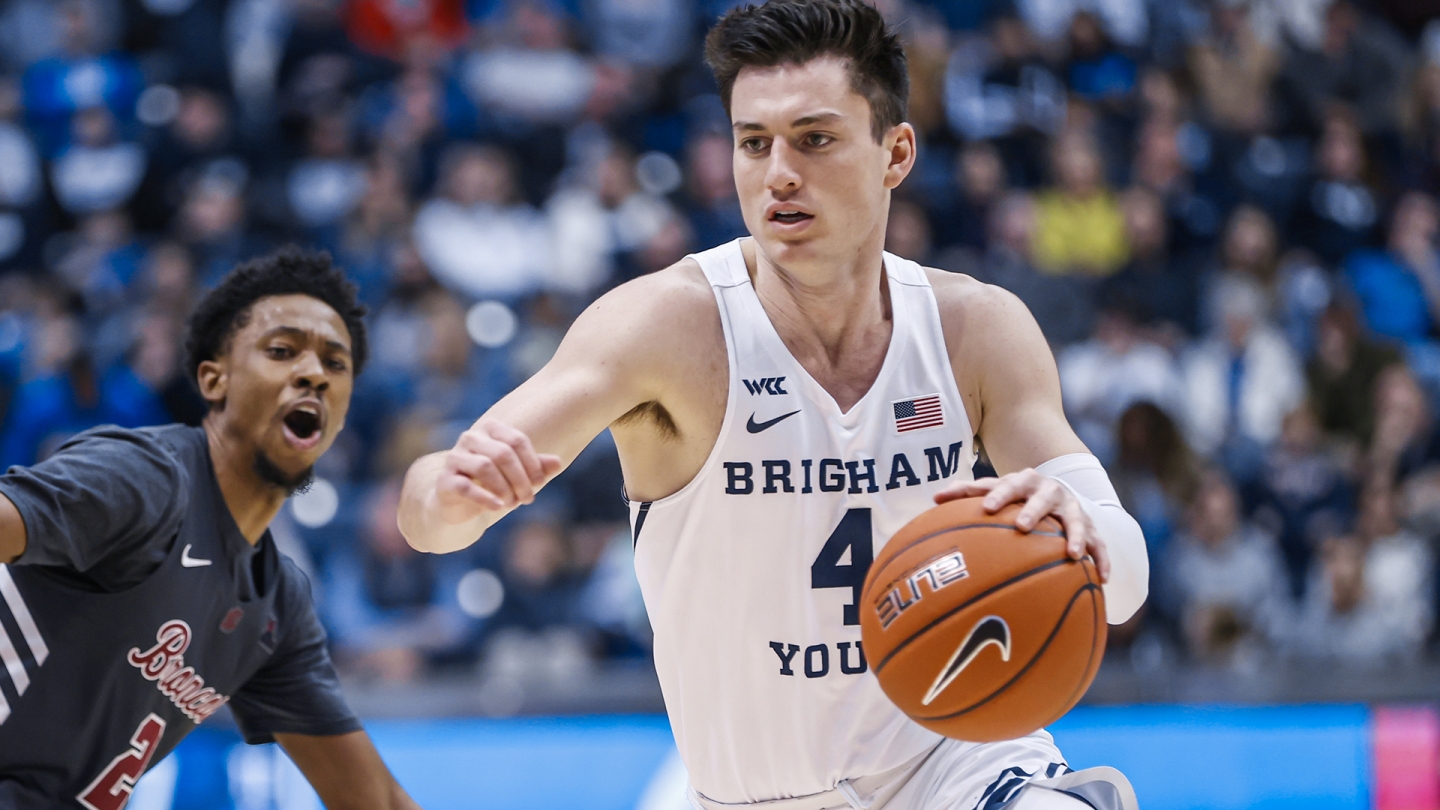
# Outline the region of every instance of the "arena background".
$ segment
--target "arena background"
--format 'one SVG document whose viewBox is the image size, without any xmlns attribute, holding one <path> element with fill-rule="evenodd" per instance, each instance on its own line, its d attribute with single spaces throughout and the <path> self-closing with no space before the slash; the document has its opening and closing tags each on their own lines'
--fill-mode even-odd
<svg viewBox="0 0 1440 810">
<path fill-rule="evenodd" d="M 683 784 L 649 658 L 649 629 L 634 580 L 614 447 L 602 436 L 553 487 L 466 552 L 437 558 L 411 553 L 393 526 L 399 475 L 417 455 L 449 446 L 464 426 L 547 360 L 574 314 L 608 288 L 744 233 L 731 179 L 729 127 L 698 48 L 704 31 L 731 0 L 0 0 L 0 465 L 34 463 L 66 436 L 92 425 L 198 421 L 202 406 L 179 366 L 183 321 L 196 296 L 237 263 L 289 242 L 330 249 L 369 303 L 374 361 L 359 381 L 349 424 L 310 490 L 282 511 L 274 535 L 309 573 L 348 691 L 401 780 L 427 808 L 681 808 Z M 1008 287 L 1032 308 L 1058 357 L 1068 414 L 1146 530 L 1152 562 L 1151 600 L 1138 618 L 1113 632 L 1104 667 L 1084 704 L 1054 728 L 1073 765 L 1114 764 L 1131 775 L 1145 808 L 1440 808 L 1435 545 L 1440 533 L 1440 266 L 1436 185 L 1440 173 L 1440 3 L 1435 0 L 881 0 L 907 42 L 921 159 L 895 197 L 887 248 L 903 256 Z M 309 808 L 317 801 L 277 749 L 243 746 L 222 715 L 198 731 L 141 783 L 131 808 Z"/>
</svg>

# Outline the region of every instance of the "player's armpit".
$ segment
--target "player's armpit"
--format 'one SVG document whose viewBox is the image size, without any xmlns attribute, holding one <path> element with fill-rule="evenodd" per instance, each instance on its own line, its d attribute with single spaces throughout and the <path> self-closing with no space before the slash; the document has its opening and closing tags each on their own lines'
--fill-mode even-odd
<svg viewBox="0 0 1440 810">
<path fill-rule="evenodd" d="M 0 563 L 7 563 L 16 559 L 24 552 L 27 542 L 26 526 L 16 506 L 4 495 L 0 493 Z"/>
<path fill-rule="evenodd" d="M 328 810 L 419 810 L 419 806 L 404 791 L 387 768 L 365 731 L 330 736 L 318 736 L 275 733 L 275 738 L 311 784 Z"/>
</svg>

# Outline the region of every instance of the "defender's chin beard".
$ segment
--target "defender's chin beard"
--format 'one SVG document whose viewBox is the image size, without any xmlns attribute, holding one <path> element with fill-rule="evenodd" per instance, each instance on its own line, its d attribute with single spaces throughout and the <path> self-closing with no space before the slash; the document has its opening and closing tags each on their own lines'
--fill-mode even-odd
<svg viewBox="0 0 1440 810">
<path fill-rule="evenodd" d="M 312 465 L 293 475 L 288 474 L 277 465 L 262 450 L 256 449 L 254 469 L 262 481 L 284 491 L 287 497 L 306 492 L 314 482 L 314 466 Z"/>
</svg>

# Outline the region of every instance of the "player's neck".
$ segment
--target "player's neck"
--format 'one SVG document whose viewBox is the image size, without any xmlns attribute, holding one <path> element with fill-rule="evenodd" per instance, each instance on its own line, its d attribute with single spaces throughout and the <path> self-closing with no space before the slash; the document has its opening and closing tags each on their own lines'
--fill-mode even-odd
<svg viewBox="0 0 1440 810">
<path fill-rule="evenodd" d="M 204 423 L 211 461 L 224 501 L 243 537 L 252 545 L 257 544 L 268 526 L 285 502 L 287 495 L 283 490 L 264 480 L 255 469 L 254 449 L 243 446 L 225 433 L 215 422 L 212 414 Z"/>
<path fill-rule="evenodd" d="M 755 290 L 772 322 L 788 343 L 793 341 L 814 342 L 832 359 L 842 354 L 855 338 L 871 339 L 877 329 L 888 332 L 890 304 L 880 245 L 856 251 L 857 259 L 845 264 L 829 263 L 816 267 L 784 266 L 769 259 L 752 239 L 743 244 Z"/>
</svg>

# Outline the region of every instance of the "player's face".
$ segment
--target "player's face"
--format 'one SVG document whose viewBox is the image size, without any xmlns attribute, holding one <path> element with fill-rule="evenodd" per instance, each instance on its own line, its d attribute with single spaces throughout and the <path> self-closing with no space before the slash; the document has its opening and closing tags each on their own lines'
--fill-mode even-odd
<svg viewBox="0 0 1440 810">
<path fill-rule="evenodd" d="M 785 267 L 844 261 L 869 244 L 882 245 L 891 189 L 903 180 L 914 161 L 914 130 L 907 124 L 897 125 L 878 144 L 871 133 L 871 113 L 867 100 L 852 89 L 844 60 L 825 56 L 799 65 L 742 69 L 732 89 L 731 108 L 735 143 L 734 174 L 747 228 L 770 259 Z"/>
<path fill-rule="evenodd" d="M 280 487 L 293 488 L 307 480 L 314 462 L 328 449 L 343 426 L 353 386 L 350 333 L 338 313 L 324 302 L 306 295 L 294 294 L 260 298 L 251 306 L 248 323 L 236 332 L 225 355 L 215 362 L 214 379 L 207 382 L 205 365 L 201 370 L 202 389 L 211 401 L 224 400 L 218 415 L 225 438 L 253 446 L 258 474 Z"/>
</svg>

